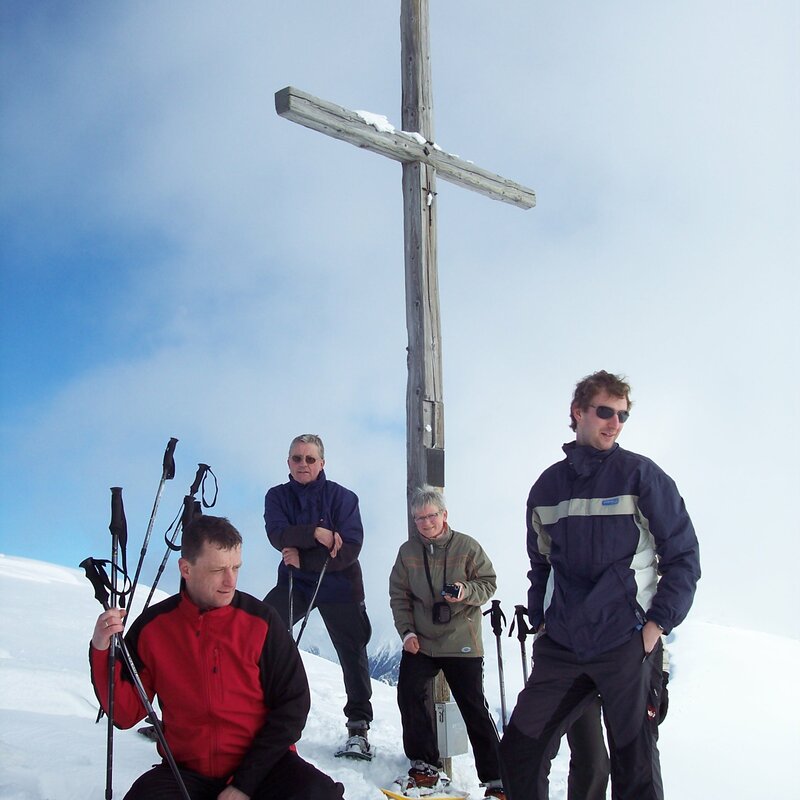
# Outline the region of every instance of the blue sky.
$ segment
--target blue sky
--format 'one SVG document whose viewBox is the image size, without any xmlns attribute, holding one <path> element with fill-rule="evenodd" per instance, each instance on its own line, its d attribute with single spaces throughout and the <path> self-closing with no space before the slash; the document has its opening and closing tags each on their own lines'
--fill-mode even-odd
<svg viewBox="0 0 800 800">
<path fill-rule="evenodd" d="M 158 539 L 178 510 L 199 462 L 209 463 L 221 481 L 217 511 L 230 516 L 246 536 L 243 588 L 261 595 L 272 587 L 277 559 L 264 538 L 260 511 L 265 489 L 286 479 L 286 445 L 299 432 L 317 432 L 326 440 L 329 475 L 359 492 L 365 522 L 368 605 L 379 629 L 387 621 L 386 577 L 405 532 L 405 326 L 400 165 L 282 120 L 274 113 L 273 92 L 290 85 L 346 107 L 383 115 L 400 128 L 399 3 L 150 2 L 1 3 L 0 209 L 2 232 L 0 551 L 69 564 L 109 554 L 109 486 L 123 485 L 133 553 L 138 555 L 168 438 L 178 437 L 176 478 L 166 488 L 145 574 L 152 574 L 164 550 Z M 538 208 L 522 211 L 439 181 L 438 206 L 448 496 L 453 526 L 480 537 L 498 567 L 504 605 L 525 599 L 524 506 L 530 485 L 570 437 L 566 409 L 576 380 L 599 367 L 627 374 L 636 406 L 620 444 L 650 456 L 676 479 L 699 531 L 704 572 L 694 612 L 703 619 L 797 635 L 797 453 L 798 153 L 800 134 L 798 8 L 794 2 L 559 3 L 434 0 L 430 14 L 436 140 L 440 147 L 537 190 Z"/>
</svg>

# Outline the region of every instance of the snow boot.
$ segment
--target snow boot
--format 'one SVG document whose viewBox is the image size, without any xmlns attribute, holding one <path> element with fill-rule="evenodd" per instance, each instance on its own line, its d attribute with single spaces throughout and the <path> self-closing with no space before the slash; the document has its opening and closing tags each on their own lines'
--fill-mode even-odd
<svg viewBox="0 0 800 800">
<path fill-rule="evenodd" d="M 438 769 L 440 768 L 420 760 L 413 760 L 408 773 L 408 777 L 415 787 L 426 788 L 437 787 L 441 788 L 449 785 L 450 781 L 449 777 Z"/>
<path fill-rule="evenodd" d="M 375 752 L 368 742 L 367 733 L 367 727 L 357 726 L 348 726 L 348 737 L 345 743 L 335 754 L 336 757 L 341 757 L 371 761 L 374 756 Z"/>
</svg>

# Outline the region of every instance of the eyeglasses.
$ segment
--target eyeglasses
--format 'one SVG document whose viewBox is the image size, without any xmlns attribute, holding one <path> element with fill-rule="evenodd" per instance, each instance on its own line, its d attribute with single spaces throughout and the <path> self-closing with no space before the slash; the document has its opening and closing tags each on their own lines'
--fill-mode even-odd
<svg viewBox="0 0 800 800">
<path fill-rule="evenodd" d="M 428 522 L 432 522 L 440 516 L 441 512 L 437 512 L 426 515 L 414 517 L 414 522 L 418 524 Z"/>
<path fill-rule="evenodd" d="M 629 419 L 630 415 L 629 411 L 625 410 L 616 411 L 616 410 L 604 405 L 594 405 L 590 404 L 590 407 L 594 408 L 598 417 L 602 419 L 610 419 L 615 415 L 618 417 L 620 424 L 624 424 Z"/>
<path fill-rule="evenodd" d="M 318 460 L 316 457 L 308 455 L 303 456 L 298 454 L 295 454 L 290 456 L 291 461 L 296 464 L 302 464 L 304 460 L 307 465 L 311 465 L 315 464 Z"/>
</svg>

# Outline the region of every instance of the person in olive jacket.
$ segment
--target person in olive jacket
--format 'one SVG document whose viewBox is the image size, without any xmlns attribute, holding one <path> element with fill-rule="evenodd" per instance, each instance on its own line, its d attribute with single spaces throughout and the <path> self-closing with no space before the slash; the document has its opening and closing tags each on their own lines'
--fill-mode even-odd
<svg viewBox="0 0 800 800">
<path fill-rule="evenodd" d="M 496 591 L 496 575 L 490 559 L 476 540 L 451 528 L 447 522 L 447 511 L 443 494 L 429 485 L 415 490 L 411 500 L 411 510 L 418 533 L 400 547 L 390 578 L 390 603 L 396 629 L 403 641 L 398 686 L 398 703 L 401 715 L 404 750 L 411 763 L 409 776 L 417 786 L 434 786 L 440 779 L 439 769 L 441 764 L 432 708 L 431 680 L 442 670 L 464 719 L 473 749 L 479 779 L 487 786 L 486 797 L 505 798 L 501 785 L 497 752 L 498 735 L 484 696 L 483 679 L 482 607 Z"/>
</svg>

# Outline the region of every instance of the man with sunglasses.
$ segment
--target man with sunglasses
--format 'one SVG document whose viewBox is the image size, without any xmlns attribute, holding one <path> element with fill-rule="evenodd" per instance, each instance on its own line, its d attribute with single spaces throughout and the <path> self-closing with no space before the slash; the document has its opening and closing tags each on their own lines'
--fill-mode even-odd
<svg viewBox="0 0 800 800">
<path fill-rule="evenodd" d="M 371 634 L 371 627 L 366 610 L 362 573 L 358 558 L 363 542 L 363 531 L 358 498 L 352 491 L 328 479 L 325 474 L 324 444 L 316 434 L 303 434 L 291 440 L 288 460 L 289 482 L 270 488 L 266 495 L 264 519 L 269 542 L 282 553 L 277 584 L 264 598 L 265 602 L 275 607 L 287 625 L 298 621 L 310 612 L 313 597 L 337 654 L 342 669 L 347 700 L 344 710 L 348 732 L 347 742 L 336 754 L 368 759 L 373 755 L 366 735 L 373 717 L 367 647 Z"/>
<path fill-rule="evenodd" d="M 600 697 L 609 741 L 612 789 L 615 800 L 663 800 L 657 741 L 662 662 L 662 638 L 683 620 L 690 609 L 700 574 L 698 543 L 693 526 L 674 481 L 650 459 L 622 449 L 616 442 L 630 414 L 630 386 L 620 377 L 601 370 L 578 382 L 570 408 L 571 426 L 577 438 L 563 447 L 566 458 L 545 470 L 530 491 L 527 507 L 527 547 L 530 560 L 528 608 L 531 623 L 539 632 L 533 646 L 533 671 L 517 703 L 500 747 L 506 786 L 512 799 L 543 800 L 547 797 L 547 774 L 550 757 L 563 733 Z"/>
</svg>

